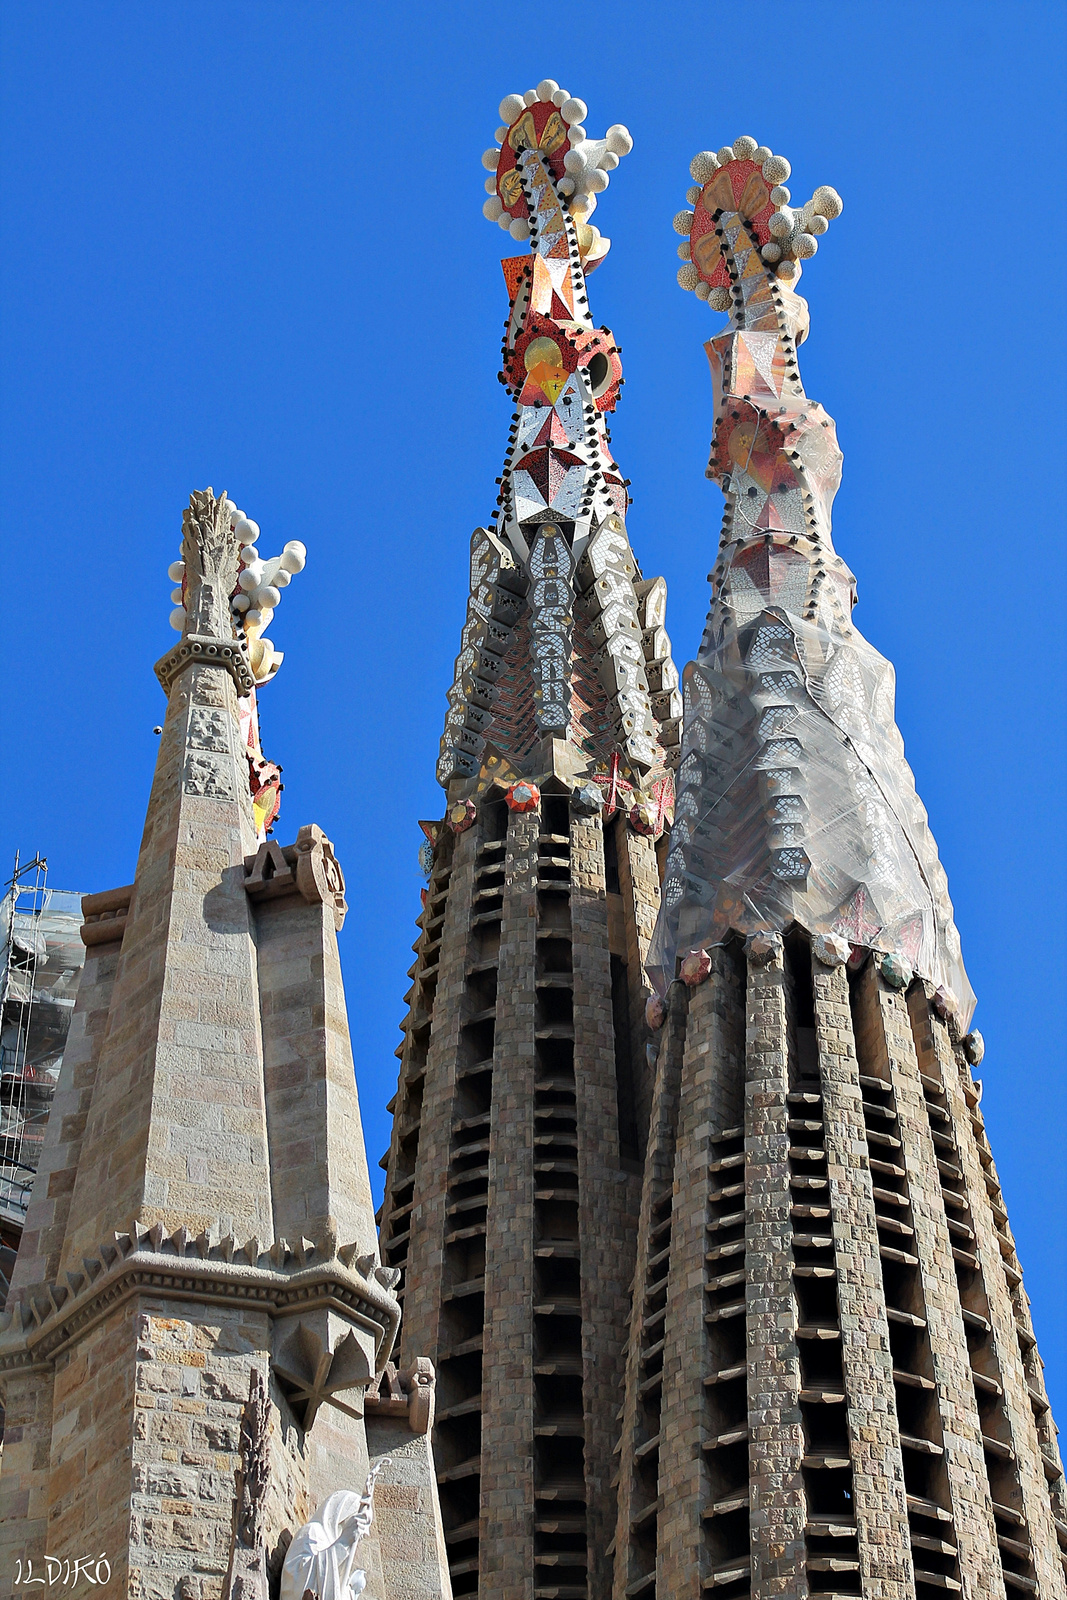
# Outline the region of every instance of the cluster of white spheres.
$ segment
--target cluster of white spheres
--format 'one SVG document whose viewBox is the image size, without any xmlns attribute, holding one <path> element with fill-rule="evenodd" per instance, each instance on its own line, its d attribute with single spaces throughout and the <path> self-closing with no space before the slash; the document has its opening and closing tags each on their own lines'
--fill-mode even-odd
<svg viewBox="0 0 1067 1600">
<path fill-rule="evenodd" d="M 784 185 L 791 172 L 789 162 L 746 134 L 717 152 L 698 152 L 689 166 L 695 185 L 686 192 L 689 205 L 695 207 L 704 187 L 716 172 L 734 160 L 749 160 L 759 165 L 770 190 L 770 200 L 775 209 L 767 221 L 771 238 L 759 251 L 763 260 L 774 269 L 776 277 L 787 283 L 799 276 L 801 261 L 812 258 L 818 248 L 817 237 L 826 231 L 829 221 L 840 215 L 844 204 L 835 190 L 822 185 L 804 206 L 794 211 L 790 206 L 790 191 Z M 673 219 L 673 229 L 684 237 L 677 251 L 683 262 L 677 273 L 678 284 L 720 312 L 731 309 L 731 291 L 724 286 L 707 285 L 691 260 L 690 234 L 695 212 L 683 209 Z"/>
<path fill-rule="evenodd" d="M 483 214 L 521 243 L 529 240 L 531 229 L 526 218 L 512 218 L 498 196 L 496 175 L 502 146 L 513 124 L 526 108 L 538 102 L 554 104 L 568 128 L 569 149 L 564 158 L 565 176 L 558 182 L 559 193 L 569 200 L 569 210 L 577 217 L 586 218 L 595 208 L 597 195 L 608 187 L 608 174 L 633 147 L 633 139 L 621 123 L 610 127 L 603 140 L 590 140 L 583 124 L 588 112 L 587 105 L 549 78 L 523 95 L 507 95 L 498 107 L 502 125 L 496 131 L 496 146 L 485 151 L 481 162 L 491 175 L 484 184 L 489 197 L 483 205 Z"/>
<path fill-rule="evenodd" d="M 240 542 L 241 569 L 238 578 L 238 590 L 231 602 L 232 613 L 247 626 L 265 627 L 280 599 L 280 592 L 306 564 L 306 546 L 299 540 L 288 541 L 279 556 L 262 560 L 254 543 L 260 533 L 259 525 L 244 515 L 233 502 L 227 501 L 232 531 Z M 171 594 L 176 606 L 170 616 L 171 626 L 180 633 L 185 627 L 186 616 L 181 585 L 185 575 L 185 562 L 179 558 L 168 569 L 168 577 L 179 586 Z"/>
</svg>

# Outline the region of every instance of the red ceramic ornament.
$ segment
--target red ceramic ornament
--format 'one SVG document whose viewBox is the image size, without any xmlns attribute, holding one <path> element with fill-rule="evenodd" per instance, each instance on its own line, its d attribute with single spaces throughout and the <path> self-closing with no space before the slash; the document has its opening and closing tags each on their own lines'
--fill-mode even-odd
<svg viewBox="0 0 1067 1600">
<path fill-rule="evenodd" d="M 540 792 L 537 786 L 530 782 L 520 780 L 511 786 L 505 793 L 505 800 L 510 810 L 517 813 L 525 813 L 535 810 L 539 804 Z"/>
</svg>

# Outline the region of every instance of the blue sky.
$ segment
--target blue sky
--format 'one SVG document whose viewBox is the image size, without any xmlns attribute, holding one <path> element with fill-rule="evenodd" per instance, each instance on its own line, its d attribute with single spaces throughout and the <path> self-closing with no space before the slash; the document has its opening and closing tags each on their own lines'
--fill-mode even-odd
<svg viewBox="0 0 1067 1600">
<path fill-rule="evenodd" d="M 442 814 L 433 766 L 464 607 L 469 532 L 492 512 L 510 411 L 495 378 L 506 295 L 498 263 L 504 236 L 481 217 L 485 150 L 502 96 L 551 75 L 588 103 L 591 134 L 621 120 L 636 141 L 595 214 L 614 248 L 591 282 L 592 313 L 622 344 L 627 386 L 612 428 L 617 459 L 634 484 L 629 533 L 646 574 L 665 573 L 676 659 L 689 660 L 700 638 L 722 498 L 704 478 L 712 405 L 702 342 L 722 321 L 677 287 L 672 215 L 684 202 L 691 154 L 749 133 L 792 161 L 795 196 L 832 183 L 846 203 L 802 280 L 813 323 L 801 360 L 807 389 L 835 417 L 846 460 L 834 539 L 859 579 L 858 625 L 898 668 L 898 720 L 946 867 L 987 1044 L 984 1108 L 1020 1249 L 1055 1404 L 1067 1416 L 1065 1184 L 1062 439 L 1049 431 L 1062 382 L 1064 8 L 1057 4 L 776 3 L 510 7 L 174 0 L 10 3 L 3 10 L 3 802 L 0 865 L 18 848 L 48 854 L 54 885 L 95 891 L 131 880 L 164 704 L 151 667 L 170 643 L 168 579 L 189 490 L 224 487 L 262 527 L 261 549 L 304 539 L 309 563 L 285 595 L 270 633 L 288 659 L 262 701 L 264 750 L 286 768 L 280 839 L 315 820 L 335 839 L 352 909 L 341 941 L 371 1163 L 384 1148 L 419 887 L 417 818 Z"/>
</svg>

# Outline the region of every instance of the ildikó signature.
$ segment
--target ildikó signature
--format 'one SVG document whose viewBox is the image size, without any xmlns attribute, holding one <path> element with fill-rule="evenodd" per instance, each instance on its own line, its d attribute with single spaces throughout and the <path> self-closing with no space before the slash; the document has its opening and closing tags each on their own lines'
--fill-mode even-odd
<svg viewBox="0 0 1067 1600">
<path fill-rule="evenodd" d="M 65 1586 L 74 1586 L 82 1577 L 94 1586 L 105 1586 L 111 1578 L 111 1567 L 106 1555 L 102 1553 L 98 1558 L 88 1557 L 71 1558 L 44 1557 L 45 1575 L 33 1575 L 33 1560 L 26 1560 L 24 1575 L 22 1559 L 18 1560 L 14 1587 L 61 1584 Z"/>
</svg>

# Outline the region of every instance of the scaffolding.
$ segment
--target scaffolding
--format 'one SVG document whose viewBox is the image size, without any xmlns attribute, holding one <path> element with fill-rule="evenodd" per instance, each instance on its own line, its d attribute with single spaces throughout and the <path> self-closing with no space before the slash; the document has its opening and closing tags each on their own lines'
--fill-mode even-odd
<svg viewBox="0 0 1067 1600">
<path fill-rule="evenodd" d="M 47 861 L 39 855 L 24 864 L 16 851 L 13 871 L 0 904 L 0 1201 L 0 1305 L 5 1297 L 39 1160 L 48 1113 L 54 1096 L 86 949 L 80 939 L 82 894 L 47 887 Z"/>
</svg>

